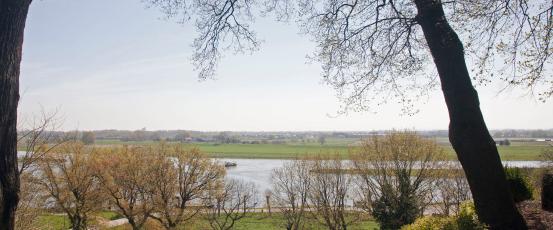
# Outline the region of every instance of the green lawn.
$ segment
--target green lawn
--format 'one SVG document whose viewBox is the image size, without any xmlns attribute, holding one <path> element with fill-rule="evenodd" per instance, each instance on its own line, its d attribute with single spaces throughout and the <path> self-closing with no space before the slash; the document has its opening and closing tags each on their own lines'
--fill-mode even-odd
<svg viewBox="0 0 553 230">
<path fill-rule="evenodd" d="M 236 222 L 233 228 L 235 230 L 280 230 L 285 228 L 283 226 L 284 220 L 281 214 L 275 213 L 270 216 L 260 213 L 251 213 L 250 215 Z M 201 230 L 210 229 L 209 224 L 206 220 L 200 219 L 195 220 L 184 224 L 178 229 L 197 230 Z M 351 225 L 349 229 L 356 230 L 369 230 L 378 229 L 379 224 L 371 220 L 363 220 Z M 311 219 L 306 219 L 306 224 L 305 229 L 323 230 L 328 228 L 326 228 L 315 220 Z M 109 229 L 112 230 L 123 230 L 130 229 L 130 226 L 124 225 Z M 158 228 L 157 223 L 154 221 L 149 221 L 147 228 Z"/>
<path fill-rule="evenodd" d="M 117 212 L 111 211 L 102 211 L 95 214 L 95 215 L 103 218 L 107 220 L 115 220 L 123 217 L 119 214 Z"/>
<path fill-rule="evenodd" d="M 44 230 L 52 230 L 69 229 L 71 225 L 68 219 L 65 215 L 44 214 L 39 217 L 38 222 L 39 229 Z"/>
<path fill-rule="evenodd" d="M 249 216 L 242 219 L 235 223 L 235 227 L 232 229 L 239 230 L 277 230 L 284 229 L 282 225 L 284 222 L 282 215 L 275 213 L 271 216 L 261 213 L 251 213 Z M 70 225 L 66 216 L 60 215 L 45 214 L 45 215 L 40 216 L 38 224 L 40 230 L 50 230 L 69 229 Z M 378 223 L 371 220 L 363 220 L 352 225 L 350 229 L 355 230 L 367 230 L 378 229 Z M 199 230 L 210 229 L 208 222 L 200 219 L 184 224 L 182 229 Z M 313 219 L 307 219 L 306 224 L 306 229 L 325 229 L 325 227 Z M 125 230 L 130 228 L 128 224 L 112 228 L 109 230 Z M 156 221 L 149 221 L 146 227 L 154 228 L 158 227 Z M 102 212 L 97 215 L 101 216 L 105 215 L 112 216 L 114 212 Z"/>
<path fill-rule="evenodd" d="M 53 214 L 46 213 L 38 217 L 37 223 L 38 229 L 45 230 L 52 230 L 69 229 L 71 226 L 70 222 L 66 215 Z M 111 211 L 101 211 L 93 214 L 88 223 L 93 225 L 97 223 L 97 217 L 105 219 L 107 221 L 122 218 L 122 216 L 115 212 Z"/>
<path fill-rule="evenodd" d="M 237 158 L 261 158 L 288 159 L 300 156 L 305 156 L 319 154 L 333 154 L 337 153 L 343 157 L 347 157 L 351 151 L 356 149 L 361 140 L 354 138 L 328 138 L 326 143 L 322 145 L 316 142 L 309 142 L 305 143 L 299 142 L 288 142 L 285 144 L 228 144 L 206 143 L 202 143 L 182 144 L 189 147 L 198 147 L 201 151 L 205 152 L 212 157 Z M 542 142 L 520 141 L 512 141 L 512 146 L 498 146 L 502 160 L 538 160 L 542 150 L 547 147 L 547 144 Z M 144 145 L 152 144 L 156 143 L 152 141 L 136 142 L 123 142 L 116 140 L 102 140 L 95 143 L 98 145 L 121 145 L 125 144 L 134 145 Z M 446 138 L 435 138 L 436 142 L 444 148 L 449 159 L 456 159 L 454 151 Z"/>
<path fill-rule="evenodd" d="M 262 230 L 279 230 L 284 229 L 283 225 L 284 221 L 283 216 L 276 214 L 271 215 L 273 216 L 268 216 L 265 214 L 255 214 L 254 216 L 246 218 L 241 220 L 237 223 L 236 230 L 249 230 L 253 229 Z M 357 230 L 367 230 L 378 229 L 378 224 L 375 222 L 370 220 L 366 220 L 360 222 L 353 225 L 348 229 Z M 326 229 L 324 226 L 318 223 L 314 219 L 307 222 L 305 229 Z"/>
</svg>

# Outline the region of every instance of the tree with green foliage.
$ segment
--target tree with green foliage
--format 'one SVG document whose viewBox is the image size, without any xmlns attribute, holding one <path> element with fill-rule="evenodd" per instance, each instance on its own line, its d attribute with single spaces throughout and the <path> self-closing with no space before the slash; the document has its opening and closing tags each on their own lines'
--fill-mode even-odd
<svg viewBox="0 0 553 230">
<path fill-rule="evenodd" d="M 387 230 L 391 230 L 398 229 L 402 226 L 408 224 L 413 223 L 417 217 L 419 217 L 421 213 L 419 201 L 415 196 L 406 192 L 401 192 L 397 195 L 389 184 L 382 188 L 382 192 L 377 200 L 372 203 L 372 214 L 374 217 L 380 224 L 380 229 Z M 400 186 L 402 186 L 404 191 L 408 183 L 401 183 Z M 404 178 L 403 181 L 407 181 Z"/>
<path fill-rule="evenodd" d="M 533 195 L 533 188 L 530 181 L 528 177 L 520 168 L 514 167 L 506 167 L 505 172 L 511 193 L 512 193 L 514 201 L 517 203 L 527 200 L 532 199 Z"/>
</svg>

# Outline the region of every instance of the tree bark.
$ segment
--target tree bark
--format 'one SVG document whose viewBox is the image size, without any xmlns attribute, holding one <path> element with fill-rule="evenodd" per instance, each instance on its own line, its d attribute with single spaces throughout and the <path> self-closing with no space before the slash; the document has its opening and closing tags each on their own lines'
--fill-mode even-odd
<svg viewBox="0 0 553 230">
<path fill-rule="evenodd" d="M 415 0 L 418 13 L 416 20 L 421 27 L 430 50 L 440 78 L 442 91 L 447 105 L 450 120 L 449 131 L 449 139 L 465 172 L 473 197 L 479 219 L 493 229 L 527 229 L 525 221 L 519 212 L 510 193 L 500 158 L 494 141 L 487 128 L 480 109 L 478 95 L 471 82 L 465 61 L 463 45 L 455 32 L 450 26 L 446 19 L 440 0 Z"/>
<path fill-rule="evenodd" d="M 15 215 L 16 210 L 19 199 L 19 180 L 17 160 L 17 109 L 19 98 L 19 84 L 20 66 L 22 55 L 22 49 L 24 29 L 28 10 L 31 0 L 0 0 L 0 230 L 10 229 L 14 229 Z"/>
<path fill-rule="evenodd" d="M 542 209 L 551 212 L 553 212 L 553 174 L 547 173 L 543 175 L 542 182 L 542 190 L 541 195 Z"/>
</svg>

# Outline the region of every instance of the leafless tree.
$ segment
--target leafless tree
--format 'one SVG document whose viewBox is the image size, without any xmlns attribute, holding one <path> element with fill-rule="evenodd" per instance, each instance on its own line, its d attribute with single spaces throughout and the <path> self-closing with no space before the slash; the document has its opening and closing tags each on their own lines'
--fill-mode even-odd
<svg viewBox="0 0 553 230">
<path fill-rule="evenodd" d="M 264 191 L 265 201 L 269 216 L 270 215 L 272 215 L 271 208 L 271 203 L 272 191 L 269 189 L 267 189 Z"/>
<path fill-rule="evenodd" d="M 216 187 L 216 184 L 221 183 L 225 173 L 224 167 L 213 160 L 200 153 L 197 148 L 189 149 L 183 149 L 179 146 L 170 146 L 161 145 L 156 150 L 157 158 L 152 175 L 155 179 L 153 183 L 155 193 L 154 198 L 155 209 L 156 215 L 150 216 L 159 222 L 167 229 L 175 229 L 181 224 L 193 218 L 202 210 L 200 205 L 203 198 L 207 196 L 211 188 Z"/>
<path fill-rule="evenodd" d="M 42 110 L 40 116 L 32 116 L 31 120 L 19 122 L 18 147 L 23 148 L 25 153 L 19 160 L 20 189 L 19 200 L 16 214 L 15 225 L 15 229 L 32 229 L 37 227 L 36 222 L 40 213 L 40 205 L 44 203 L 44 193 L 39 184 L 35 183 L 33 179 L 38 167 L 37 163 L 49 152 L 64 142 L 64 139 L 58 137 L 53 133 L 61 123 L 56 111 L 49 113 Z"/>
<path fill-rule="evenodd" d="M 352 212 L 347 210 L 348 202 L 352 202 L 351 192 L 352 194 L 353 177 L 347 171 L 346 163 L 337 155 L 329 157 L 323 156 L 318 156 L 313 159 L 310 176 L 310 185 L 309 196 L 310 206 L 314 212 L 314 216 L 322 225 L 331 230 L 346 230 L 352 224 L 359 220 L 358 212 Z"/>
<path fill-rule="evenodd" d="M 87 229 L 90 220 L 89 216 L 92 212 L 97 210 L 101 195 L 99 185 L 94 174 L 94 169 L 90 162 L 90 160 L 93 149 L 87 148 L 79 143 L 69 142 L 58 146 L 55 150 L 50 152 L 46 157 L 40 158 L 39 165 L 40 172 L 34 180 L 38 184 L 45 190 L 50 198 L 52 198 L 56 206 L 62 209 L 67 215 L 71 223 L 72 229 L 81 230 Z"/>
<path fill-rule="evenodd" d="M 436 179 L 435 185 L 435 189 L 431 191 L 433 197 L 433 201 L 438 204 L 436 207 L 439 212 L 443 215 L 456 215 L 458 214 L 463 203 L 471 199 L 470 189 L 463 172 L 458 164 L 459 163 L 447 163 L 445 170 L 441 173 L 441 177 Z"/>
<path fill-rule="evenodd" d="M 254 1 L 250 0 L 226 0 L 222 1 L 206 0 L 187 1 L 179 0 L 148 0 L 151 5 L 158 6 L 170 17 L 178 16 L 183 22 L 192 18 L 200 35 L 195 41 L 194 63 L 201 71 L 202 78 L 210 77 L 214 71 L 222 50 L 230 49 L 241 52 L 245 50 L 254 51 L 259 47 L 259 40 L 250 26 L 258 6 L 259 15 L 274 14 L 279 21 L 296 20 L 304 31 L 321 45 L 313 57 L 322 63 L 327 82 L 341 92 L 346 105 L 364 109 L 367 102 L 385 103 L 393 97 L 398 97 L 398 101 L 408 106 L 416 102 L 408 98 L 421 96 L 436 85 L 434 74 L 426 74 L 430 70 L 424 67 L 431 62 L 425 52 L 429 48 L 421 27 L 422 15 L 418 13 L 428 4 L 444 9 L 463 38 L 469 58 L 477 65 L 472 71 L 479 82 L 488 81 L 498 75 L 509 84 L 522 85 L 538 91 L 541 99 L 549 98 L 553 90 L 550 77 L 550 51 L 551 15 L 553 3 L 546 1 L 527 2 L 523 0 L 475 1 L 468 0 L 436 1 L 404 0 L 400 1 L 316 0 L 303 0 L 299 1 L 279 0 Z M 369 94 L 391 96 L 382 98 L 376 96 L 367 98 Z M 414 94 L 405 93 L 414 90 L 419 92 Z"/>
<path fill-rule="evenodd" d="M 38 229 L 38 219 L 41 213 L 42 213 L 40 205 L 44 204 L 46 196 L 40 184 L 35 183 L 35 179 L 32 172 L 24 171 L 20 176 L 21 185 L 20 192 L 20 200 L 18 204 L 15 221 L 15 229 L 27 229 L 29 230 Z"/>
<path fill-rule="evenodd" d="M 19 126 L 20 133 L 18 136 L 18 146 L 24 148 L 25 155 L 21 157 L 19 164 L 19 175 L 26 171 L 36 163 L 39 159 L 44 157 L 49 152 L 64 142 L 68 138 L 65 138 L 55 134 L 55 133 L 59 128 L 62 122 L 58 115 L 58 111 L 48 112 L 42 110 L 40 116 L 34 116 L 29 120 L 20 122 L 20 128 Z"/>
<path fill-rule="evenodd" d="M 284 227 L 289 230 L 294 230 L 303 229 L 303 227 L 309 206 L 308 201 L 308 196 L 310 191 L 311 181 L 311 162 L 305 159 L 298 159 L 290 162 L 286 162 L 282 167 L 274 169 L 272 173 L 272 198 L 284 216 L 285 222 Z"/>
<path fill-rule="evenodd" d="M 214 188 L 208 193 L 209 195 L 204 201 L 207 208 L 205 216 L 211 228 L 215 230 L 227 230 L 232 229 L 237 221 L 247 216 L 248 213 L 253 210 L 257 204 L 257 191 L 254 184 L 234 179 L 227 179 L 224 184 L 224 185 Z"/>
<path fill-rule="evenodd" d="M 506 0 L 494 1 L 481 1 L 460 0 L 445 4 L 454 25 L 465 40 L 465 50 L 470 59 L 475 65 L 473 71 L 476 81 L 486 81 L 492 79 L 500 79 L 513 86 L 521 86 L 537 96 L 539 100 L 545 101 L 553 95 L 551 51 L 551 37 L 553 21 L 553 2 L 547 1 L 528 1 L 522 0 L 510 1 Z"/>
<path fill-rule="evenodd" d="M 143 147 L 125 147 L 119 148 L 101 149 L 102 152 L 95 157 L 95 174 L 99 181 L 103 192 L 109 201 L 110 205 L 114 205 L 117 212 L 126 218 L 133 229 L 137 230 L 142 228 L 154 211 L 153 198 L 154 190 L 153 183 L 160 178 L 153 177 L 154 173 L 152 164 L 155 159 L 149 148 Z"/>
</svg>

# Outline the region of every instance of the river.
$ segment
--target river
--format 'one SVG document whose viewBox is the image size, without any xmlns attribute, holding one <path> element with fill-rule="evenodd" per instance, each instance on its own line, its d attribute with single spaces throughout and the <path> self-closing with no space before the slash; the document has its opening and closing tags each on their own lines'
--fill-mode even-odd
<svg viewBox="0 0 553 230">
<path fill-rule="evenodd" d="M 280 167 L 286 162 L 291 160 L 273 159 L 236 159 L 218 158 L 219 161 L 223 162 L 227 161 L 236 162 L 237 166 L 227 168 L 227 174 L 230 178 L 241 179 L 247 182 L 252 182 L 256 184 L 260 192 L 262 193 L 266 190 L 271 188 L 271 173 L 273 169 Z M 503 166 L 536 168 L 542 166 L 544 162 L 538 161 L 503 161 Z"/>
</svg>

